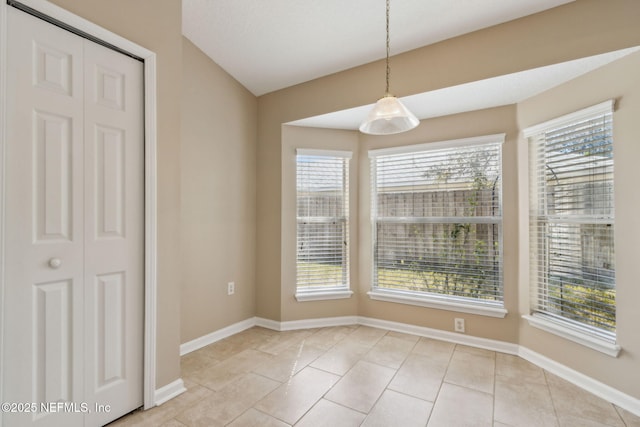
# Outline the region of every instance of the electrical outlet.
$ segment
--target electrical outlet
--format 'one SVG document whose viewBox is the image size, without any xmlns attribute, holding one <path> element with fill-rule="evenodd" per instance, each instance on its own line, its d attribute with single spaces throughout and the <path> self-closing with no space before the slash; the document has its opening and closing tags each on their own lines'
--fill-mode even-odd
<svg viewBox="0 0 640 427">
<path fill-rule="evenodd" d="M 454 321 L 454 328 L 455 332 L 459 332 L 464 333 L 465 331 L 465 320 L 462 318 L 455 318 Z"/>
<path fill-rule="evenodd" d="M 227 289 L 228 295 L 233 295 L 235 292 L 235 283 L 233 282 L 228 282 L 228 287 Z"/>
</svg>

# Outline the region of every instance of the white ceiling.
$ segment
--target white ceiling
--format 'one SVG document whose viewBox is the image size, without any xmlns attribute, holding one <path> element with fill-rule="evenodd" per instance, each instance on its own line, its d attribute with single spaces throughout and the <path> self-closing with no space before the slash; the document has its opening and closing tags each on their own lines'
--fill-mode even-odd
<svg viewBox="0 0 640 427">
<path fill-rule="evenodd" d="M 256 96 L 384 58 L 385 54 L 385 0 L 183 0 L 183 34 Z M 396 54 L 548 9 L 574 0 L 391 0 L 391 54 Z"/>
</svg>

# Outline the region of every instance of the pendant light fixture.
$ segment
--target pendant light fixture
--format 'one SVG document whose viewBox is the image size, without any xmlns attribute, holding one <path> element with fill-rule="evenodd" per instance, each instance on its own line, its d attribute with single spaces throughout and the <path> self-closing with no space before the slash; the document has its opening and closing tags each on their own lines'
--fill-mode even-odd
<svg viewBox="0 0 640 427">
<path fill-rule="evenodd" d="M 390 0 L 386 0 L 386 89 L 384 97 L 378 100 L 359 129 L 362 133 L 376 135 L 386 135 L 399 133 L 411 130 L 419 125 L 419 120 L 394 96 L 389 93 L 390 69 L 389 61 L 390 51 L 389 20 Z"/>
</svg>

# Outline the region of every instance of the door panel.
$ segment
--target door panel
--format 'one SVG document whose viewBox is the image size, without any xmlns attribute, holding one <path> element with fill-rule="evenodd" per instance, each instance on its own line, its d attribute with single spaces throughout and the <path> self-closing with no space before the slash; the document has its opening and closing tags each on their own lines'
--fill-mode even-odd
<svg viewBox="0 0 640 427">
<path fill-rule="evenodd" d="M 87 305 L 85 306 L 86 348 L 86 374 L 85 381 L 86 399 L 91 404 L 108 404 L 114 407 L 110 413 L 88 413 L 89 425 L 98 425 L 108 421 L 116 409 L 122 415 L 143 405 L 143 345 L 144 267 L 143 252 L 144 237 L 143 138 L 143 74 L 142 63 L 87 40 L 84 45 L 85 131 L 85 288 Z"/>
<path fill-rule="evenodd" d="M 35 286 L 35 315 L 34 324 L 36 341 L 35 346 L 35 376 L 34 393 L 38 402 L 45 402 L 72 401 L 73 380 L 72 337 L 72 303 L 71 299 L 72 281 L 66 280 L 52 283 L 39 284 Z"/>
<path fill-rule="evenodd" d="M 95 82 L 94 102 L 99 105 L 115 109 L 115 110 L 124 111 L 125 87 L 126 76 L 120 72 L 114 70 L 94 63 L 95 66 L 94 75 L 89 77 L 93 78 Z"/>
<path fill-rule="evenodd" d="M 35 165 L 33 178 L 35 184 L 33 214 L 36 219 L 36 233 L 34 240 L 38 243 L 72 241 L 73 178 L 72 173 L 72 162 L 73 144 L 71 128 L 73 118 L 34 111 L 35 126 L 34 145 L 33 149 Z"/>
<path fill-rule="evenodd" d="M 73 96 L 72 89 L 72 60 L 73 56 L 68 52 L 52 47 L 37 41 L 34 44 L 34 53 L 35 57 L 33 70 L 35 78 L 35 83 L 37 87 L 59 93 L 63 95 Z"/>
<path fill-rule="evenodd" d="M 3 365 L 3 398 L 9 402 L 34 402 L 38 413 L 4 413 L 3 422 L 11 426 L 100 426 L 142 405 L 143 392 L 144 222 L 143 161 L 143 64 L 12 8 L 8 8 L 8 106 L 6 162 L 6 256 L 5 321 Z M 62 410 L 41 411 L 40 404 L 55 404 L 59 402 L 71 404 Z M 109 411 L 95 411 L 96 405 L 109 405 Z"/>
<path fill-rule="evenodd" d="M 95 146 L 96 187 L 95 192 L 96 203 L 95 234 L 96 239 L 124 238 L 124 208 L 125 202 L 124 173 L 125 149 L 124 145 L 125 133 L 123 129 L 115 129 L 96 125 Z"/>
<path fill-rule="evenodd" d="M 8 7 L 8 31 L 11 36 L 8 48 L 8 99 L 6 185 L 5 325 L 4 342 L 4 400 L 11 402 L 32 402 L 36 404 L 54 402 L 82 402 L 84 398 L 83 369 L 83 334 L 82 323 L 84 294 L 83 285 L 83 207 L 78 202 L 82 200 L 83 116 L 82 81 L 71 77 L 82 75 L 82 41 L 63 30 L 52 26 L 42 26 L 44 22 Z M 65 412 L 45 413 L 4 413 L 5 425 L 82 426 L 82 417 Z"/>
<path fill-rule="evenodd" d="M 125 276 L 124 272 L 96 276 L 96 303 L 94 309 L 96 318 L 95 331 L 97 346 L 96 391 L 100 392 L 106 387 L 122 381 L 126 378 L 124 354 L 125 342 L 124 316 L 125 298 Z"/>
</svg>

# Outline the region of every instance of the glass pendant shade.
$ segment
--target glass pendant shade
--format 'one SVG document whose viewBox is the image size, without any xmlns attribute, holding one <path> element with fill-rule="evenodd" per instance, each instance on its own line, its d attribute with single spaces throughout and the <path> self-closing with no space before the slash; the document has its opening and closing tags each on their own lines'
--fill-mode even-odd
<svg viewBox="0 0 640 427">
<path fill-rule="evenodd" d="M 391 95 L 387 95 L 377 101 L 375 105 L 359 128 L 360 131 L 366 134 L 379 135 L 386 135 L 399 133 L 411 130 L 419 125 L 419 120 L 401 103 L 399 99 Z"/>
</svg>

